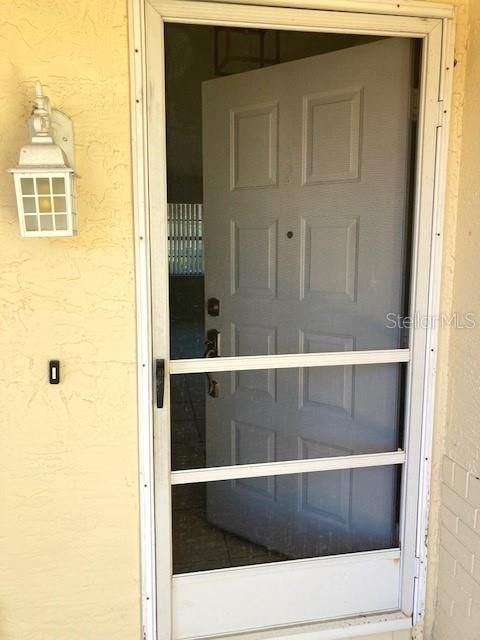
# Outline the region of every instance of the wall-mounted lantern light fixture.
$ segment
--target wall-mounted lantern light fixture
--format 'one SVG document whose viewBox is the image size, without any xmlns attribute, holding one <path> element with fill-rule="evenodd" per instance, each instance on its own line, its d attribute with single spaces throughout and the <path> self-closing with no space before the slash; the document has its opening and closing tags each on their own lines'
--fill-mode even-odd
<svg viewBox="0 0 480 640">
<path fill-rule="evenodd" d="M 28 237 L 73 236 L 76 232 L 76 221 L 74 187 L 73 152 L 73 126 L 71 120 L 64 114 L 50 108 L 49 100 L 43 93 L 41 83 L 36 81 L 36 94 L 32 116 L 29 120 L 30 143 L 21 148 L 18 166 L 10 170 L 14 177 L 18 213 L 21 236 Z"/>
</svg>

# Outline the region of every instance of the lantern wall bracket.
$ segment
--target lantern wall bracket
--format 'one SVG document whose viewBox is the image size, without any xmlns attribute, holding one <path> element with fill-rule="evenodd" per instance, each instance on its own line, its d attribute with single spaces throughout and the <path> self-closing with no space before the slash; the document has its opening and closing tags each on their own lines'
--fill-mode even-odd
<svg viewBox="0 0 480 640">
<path fill-rule="evenodd" d="M 60 147 L 66 156 L 69 166 L 73 168 L 75 166 L 74 159 L 74 131 L 72 119 L 61 111 L 50 107 L 48 97 L 44 96 L 42 86 L 40 82 L 36 81 L 35 87 L 36 91 L 36 95 L 34 107 L 32 114 L 28 120 L 28 128 L 30 139 L 34 138 L 38 132 L 38 113 L 36 113 L 38 106 L 42 106 L 47 113 L 45 117 L 48 119 L 48 124 L 44 120 L 44 126 L 48 125 L 48 135 L 52 138 L 54 144 Z"/>
</svg>

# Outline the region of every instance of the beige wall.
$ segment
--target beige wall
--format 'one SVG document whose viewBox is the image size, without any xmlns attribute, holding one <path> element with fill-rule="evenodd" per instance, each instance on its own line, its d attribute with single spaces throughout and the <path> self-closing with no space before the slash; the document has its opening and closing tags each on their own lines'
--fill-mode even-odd
<svg viewBox="0 0 480 640">
<path fill-rule="evenodd" d="M 1 498 L 0 553 L 0 639 L 5 640 L 86 640 L 101 637 L 129 640 L 140 636 L 134 298 L 130 169 L 126 0 L 19 0 L 2 3 L 0 22 L 0 121 L 3 133 L 0 148 L 0 281 L 1 326 L 0 337 L 0 476 Z M 479 332 L 443 331 L 441 337 L 432 498 L 427 638 L 435 621 L 435 640 L 468 639 L 478 619 L 478 592 L 474 578 L 480 559 L 466 578 L 462 552 L 477 538 L 463 537 L 468 528 L 476 535 L 471 521 L 474 480 L 480 471 L 478 416 L 480 405 L 478 350 L 480 342 Z M 470 49 L 466 57 L 467 0 L 459 0 L 453 122 L 450 147 L 442 310 L 474 311 L 480 316 L 480 295 L 476 282 L 480 237 L 477 155 L 480 123 L 476 110 L 480 99 L 480 1 L 471 0 Z M 76 239 L 38 240 L 19 239 L 11 180 L 4 170 L 16 163 L 18 150 L 27 138 L 24 123 L 30 108 L 34 79 L 41 78 L 54 104 L 75 119 L 80 229 Z M 47 361 L 59 357 L 63 364 L 63 382 L 59 387 L 47 385 Z M 461 633 L 456 631 L 469 589 L 472 613 Z M 438 535 L 441 468 L 444 472 L 441 553 Z M 380 635 L 376 640 L 403 640 L 408 633 Z M 452 527 L 456 542 L 455 551 L 446 549 Z M 463 97 L 465 101 L 465 142 L 462 148 Z M 460 184 L 458 235 L 456 231 L 459 176 Z M 440 574 L 439 598 L 435 587 Z M 447 585 L 457 584 L 455 594 Z"/>
<path fill-rule="evenodd" d="M 126 0 L 3 0 L 0 18 L 0 290 L 1 319 L 0 342 L 0 485 L 1 489 L 0 542 L 0 639 L 5 640 L 80 640 L 110 638 L 117 640 L 139 638 L 139 571 L 134 299 L 129 131 L 129 94 Z M 19 147 L 26 141 L 25 121 L 31 107 L 33 81 L 40 78 L 55 106 L 69 114 L 75 123 L 80 231 L 77 239 L 19 239 L 11 177 L 4 172 L 17 163 Z M 63 365 L 61 386 L 47 384 L 47 361 L 58 357 Z"/>
</svg>

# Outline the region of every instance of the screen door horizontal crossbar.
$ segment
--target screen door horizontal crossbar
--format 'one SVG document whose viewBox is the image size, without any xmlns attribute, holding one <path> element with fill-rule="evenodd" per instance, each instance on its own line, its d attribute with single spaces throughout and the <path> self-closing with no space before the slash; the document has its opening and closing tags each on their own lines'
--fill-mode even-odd
<svg viewBox="0 0 480 640">
<path fill-rule="evenodd" d="M 171 472 L 171 484 L 175 485 L 259 477 L 284 475 L 301 473 L 384 466 L 404 464 L 405 460 L 405 451 L 383 453 L 310 459 L 304 460 L 294 460 L 283 462 L 249 464 L 177 471 Z"/>
<path fill-rule="evenodd" d="M 360 365 L 373 364 L 408 363 L 410 359 L 410 353 L 408 349 L 355 351 L 343 352 L 309 353 L 288 354 L 257 356 L 224 357 L 212 358 L 171 360 L 169 364 L 170 374 L 209 373 L 227 371 L 256 370 L 315 367 Z"/>
</svg>

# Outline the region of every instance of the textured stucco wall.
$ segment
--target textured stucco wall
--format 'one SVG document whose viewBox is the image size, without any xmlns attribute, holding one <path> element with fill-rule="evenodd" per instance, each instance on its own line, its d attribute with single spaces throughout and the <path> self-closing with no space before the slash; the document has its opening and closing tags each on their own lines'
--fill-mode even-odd
<svg viewBox="0 0 480 640">
<path fill-rule="evenodd" d="M 136 394 L 135 389 L 135 336 L 129 122 L 129 93 L 126 0 L 10 0 L 0 3 L 0 320 L 0 639 L 5 640 L 84 640 L 103 637 L 130 640 L 140 637 L 139 588 Z M 54 105 L 74 118 L 76 141 L 80 234 L 75 239 L 19 239 L 11 178 L 4 171 L 17 163 L 19 147 L 26 141 L 25 121 L 30 110 L 34 79 L 41 79 Z M 63 365 L 61 386 L 47 385 L 47 361 L 58 357 Z"/>
<path fill-rule="evenodd" d="M 0 297 L 1 320 L 0 343 L 0 637 L 4 640 L 84 640 L 102 637 L 131 640 L 140 636 L 134 298 L 130 169 L 126 0 L 12 0 L 3 3 L 0 15 Z M 458 0 L 456 66 L 450 149 L 443 281 L 442 310 L 474 310 L 480 318 L 480 301 L 475 286 L 480 230 L 476 209 L 479 183 L 475 158 L 480 126 L 475 110 L 479 102 L 480 2 L 472 0 L 470 47 L 466 66 L 467 0 Z M 74 240 L 21 240 L 18 235 L 11 180 L 3 171 L 16 163 L 18 150 L 26 139 L 25 123 L 36 77 L 41 79 L 54 104 L 74 118 L 76 137 L 80 233 Z M 480 345 L 479 333 L 448 330 L 441 333 L 429 548 L 430 560 L 426 637 L 431 639 L 433 622 L 438 616 L 436 582 L 448 565 L 438 543 L 441 468 L 453 460 L 460 468 L 478 476 L 480 460 L 478 442 L 479 372 L 473 356 Z M 60 358 L 63 364 L 63 383 L 57 387 L 46 384 L 46 365 L 49 358 Z M 467 80 L 465 149 L 461 152 L 465 73 Z M 379 635 L 375 640 L 403 640 L 409 633 Z M 459 175 L 461 179 L 458 238 L 456 234 Z M 437 623 L 438 638 L 451 638 Z"/>
<path fill-rule="evenodd" d="M 480 248 L 480 167 L 479 159 L 480 135 L 480 1 L 471 0 L 469 10 L 463 128 L 463 138 L 460 169 L 457 230 L 455 249 L 455 270 L 453 288 L 453 308 L 460 313 L 470 312 L 474 314 L 478 325 L 474 331 L 452 331 L 450 345 L 450 380 L 446 454 L 474 473 L 480 476 L 480 357 L 477 357 L 480 351 L 480 288 L 478 284 Z"/>
</svg>

